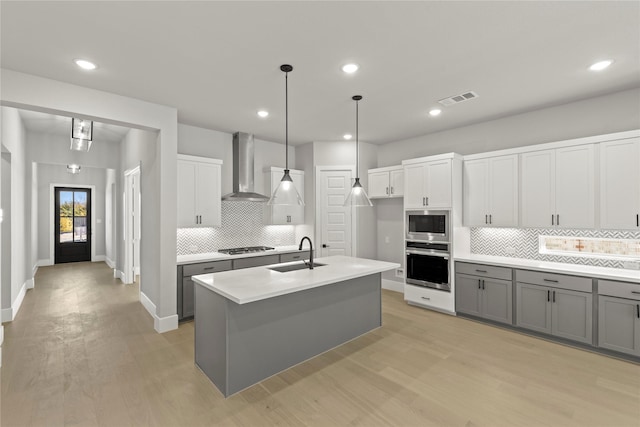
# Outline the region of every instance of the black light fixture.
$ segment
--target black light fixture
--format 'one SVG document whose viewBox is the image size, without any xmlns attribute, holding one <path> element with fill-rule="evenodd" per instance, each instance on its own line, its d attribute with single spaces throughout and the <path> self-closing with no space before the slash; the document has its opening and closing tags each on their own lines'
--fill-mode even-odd
<svg viewBox="0 0 640 427">
<path fill-rule="evenodd" d="M 345 202 L 344 206 L 348 207 L 349 206 L 359 207 L 364 206 L 372 207 L 373 206 L 365 190 L 360 183 L 359 172 L 359 133 L 358 135 L 359 125 L 358 121 L 359 117 L 358 104 L 363 97 L 359 95 L 356 95 L 351 98 L 356 102 L 356 134 L 355 132 L 356 140 L 356 177 L 350 193 Z"/>
<path fill-rule="evenodd" d="M 93 121 L 87 120 L 72 118 L 71 141 L 70 151 L 89 151 L 92 143 L 93 125 Z"/>
<path fill-rule="evenodd" d="M 290 171 L 288 167 L 288 73 L 292 71 L 293 67 L 287 64 L 283 64 L 279 69 L 285 73 L 285 155 L 286 157 L 284 174 L 278 186 L 267 203 L 269 205 L 291 205 L 304 206 L 304 202 L 297 190 L 290 175 Z"/>
</svg>

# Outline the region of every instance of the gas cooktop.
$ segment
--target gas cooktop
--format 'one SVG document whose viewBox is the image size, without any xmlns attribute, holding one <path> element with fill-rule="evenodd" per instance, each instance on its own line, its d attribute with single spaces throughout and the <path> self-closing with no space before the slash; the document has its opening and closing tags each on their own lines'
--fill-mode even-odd
<svg viewBox="0 0 640 427">
<path fill-rule="evenodd" d="M 264 246 L 254 246 L 252 247 L 244 247 L 224 249 L 219 249 L 218 252 L 231 255 L 251 253 L 258 252 L 262 252 L 270 250 L 274 250 L 276 248 Z"/>
</svg>

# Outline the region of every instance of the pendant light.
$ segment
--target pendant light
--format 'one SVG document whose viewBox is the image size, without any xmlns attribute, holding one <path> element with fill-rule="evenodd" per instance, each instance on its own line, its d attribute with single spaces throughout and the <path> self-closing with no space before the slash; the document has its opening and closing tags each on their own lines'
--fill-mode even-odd
<svg viewBox="0 0 640 427">
<path fill-rule="evenodd" d="M 359 95 L 356 95 L 351 98 L 356 102 L 356 177 L 350 193 L 345 202 L 344 206 L 353 206 L 357 207 L 366 206 L 370 207 L 373 206 L 365 190 L 360 183 L 359 172 L 359 148 L 358 144 L 359 140 L 358 129 L 358 118 L 359 114 L 358 107 L 358 103 L 363 97 Z"/>
<path fill-rule="evenodd" d="M 93 121 L 80 119 L 72 118 L 71 141 L 70 150 L 75 151 L 89 151 L 92 143 Z"/>
<path fill-rule="evenodd" d="M 285 73 L 285 158 L 285 167 L 284 174 L 278 186 L 267 203 L 269 205 L 281 205 L 304 206 L 304 202 L 297 190 L 290 175 L 290 171 L 288 167 L 288 73 L 292 71 L 293 67 L 287 64 L 283 64 L 279 69 Z"/>
</svg>

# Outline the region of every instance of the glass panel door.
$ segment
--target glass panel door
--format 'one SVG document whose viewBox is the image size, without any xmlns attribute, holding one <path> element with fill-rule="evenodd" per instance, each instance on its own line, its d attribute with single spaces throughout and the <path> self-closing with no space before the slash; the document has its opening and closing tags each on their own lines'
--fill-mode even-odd
<svg viewBox="0 0 640 427">
<path fill-rule="evenodd" d="M 55 200 L 56 204 L 55 213 L 55 263 L 86 261 L 91 261 L 90 240 L 91 235 L 90 224 L 90 200 L 91 194 L 89 189 L 71 188 L 63 188 L 57 187 L 55 190 Z"/>
</svg>

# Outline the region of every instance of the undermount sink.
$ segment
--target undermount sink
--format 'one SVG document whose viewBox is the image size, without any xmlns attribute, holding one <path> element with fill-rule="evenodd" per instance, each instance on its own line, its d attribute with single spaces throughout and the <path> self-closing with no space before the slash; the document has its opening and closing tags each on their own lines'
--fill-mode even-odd
<svg viewBox="0 0 640 427">
<path fill-rule="evenodd" d="M 309 269 L 309 266 L 306 264 L 294 264 L 292 265 L 286 265 L 273 267 L 269 267 L 270 270 L 273 270 L 279 272 L 286 272 L 300 270 L 305 269 Z M 324 266 L 327 264 L 318 263 L 314 263 L 314 268 L 322 266 Z"/>
</svg>

